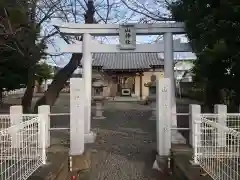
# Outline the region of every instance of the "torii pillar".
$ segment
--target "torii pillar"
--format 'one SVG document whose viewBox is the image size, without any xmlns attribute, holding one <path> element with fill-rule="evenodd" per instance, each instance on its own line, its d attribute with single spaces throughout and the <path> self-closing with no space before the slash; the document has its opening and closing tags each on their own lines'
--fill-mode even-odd
<svg viewBox="0 0 240 180">
<path fill-rule="evenodd" d="M 176 105 L 175 88 L 174 70 L 174 59 L 173 42 L 173 34 L 170 32 L 166 32 L 168 33 L 164 33 L 164 77 L 170 79 L 172 84 L 171 89 L 171 103 L 172 121 L 172 126 L 176 127 L 177 126 L 176 109 Z"/>
<path fill-rule="evenodd" d="M 91 143 L 95 141 L 95 139 L 96 135 L 92 132 L 91 131 L 91 108 L 92 88 L 92 61 L 91 44 L 92 39 L 90 34 L 85 33 L 84 35 L 83 33 L 83 44 L 82 49 L 83 55 L 82 59 L 83 69 L 83 76 L 84 82 L 85 96 L 83 102 L 84 100 L 84 116 L 85 116 L 84 120 L 85 142 L 87 143 Z"/>
</svg>

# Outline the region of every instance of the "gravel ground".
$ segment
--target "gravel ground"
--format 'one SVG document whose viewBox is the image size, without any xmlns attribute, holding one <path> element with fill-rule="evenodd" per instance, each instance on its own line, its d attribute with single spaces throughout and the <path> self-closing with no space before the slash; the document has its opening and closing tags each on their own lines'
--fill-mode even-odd
<svg viewBox="0 0 240 180">
<path fill-rule="evenodd" d="M 93 165 L 90 171 L 90 180 L 136 180 L 149 180 L 162 179 L 156 171 L 152 170 L 152 166 L 155 159 L 155 155 L 154 151 L 156 148 L 156 122 L 149 120 L 151 114 L 151 110 L 149 106 L 140 105 L 135 102 L 106 102 L 104 106 L 104 115 L 107 119 L 99 120 L 92 120 L 92 128 L 98 135 L 95 143 L 87 146 L 87 148 L 95 152 L 93 158 Z M 52 110 L 53 113 L 69 113 L 69 95 L 63 94 L 58 100 Z M 69 127 L 69 115 L 57 116 L 51 117 L 51 127 Z M 194 101 L 184 100 L 177 100 L 178 106 L 177 105 L 178 112 L 188 112 L 188 103 L 195 103 Z M 178 126 L 183 127 L 188 127 L 188 117 L 178 117 Z M 65 135 L 60 137 L 66 139 L 69 133 L 64 133 Z M 183 132 L 181 133 L 187 138 L 189 133 Z M 53 137 L 56 135 L 61 132 L 52 132 Z M 95 110 L 93 106 L 92 110 L 93 114 Z M 14 100 L 10 99 L 12 105 Z"/>
<path fill-rule="evenodd" d="M 148 107 L 132 102 L 123 103 L 125 102 L 106 102 L 104 106 L 104 115 L 107 119 L 99 120 L 92 120 L 92 130 L 97 133 L 96 143 L 87 145 L 87 149 L 95 152 L 92 158 L 92 162 L 94 162 L 90 170 L 90 177 L 87 179 L 94 180 L 136 180 L 134 179 L 142 180 L 147 179 L 152 180 L 159 179 L 159 173 L 151 169 L 155 158 L 155 153 L 153 153 L 156 148 L 156 127 L 155 129 L 156 122 L 148 120 L 151 115 L 151 111 Z M 53 116 L 51 122 L 51 127 L 69 127 L 69 116 Z M 62 110 L 64 112 L 68 112 L 68 105 L 63 99 L 58 101 L 53 109 L 53 113 L 59 111 L 59 104 L 61 104 Z M 92 110 L 93 114 L 95 110 L 93 106 Z"/>
<path fill-rule="evenodd" d="M 103 115 L 107 118 L 102 120 L 92 120 L 92 128 L 97 134 L 96 142 L 87 146 L 87 149 L 90 149 L 95 152 L 92 161 L 94 162 L 90 171 L 91 176 L 87 179 L 94 180 L 103 180 L 101 179 L 110 180 L 122 180 L 147 179 L 152 180 L 159 179 L 159 173 L 152 170 L 152 166 L 155 159 L 155 153 L 152 151 L 156 149 L 155 139 L 156 141 L 156 127 L 155 129 L 156 122 L 148 120 L 151 115 L 151 109 L 147 106 L 140 105 L 134 102 L 106 102 L 104 106 L 104 111 Z M 53 112 L 69 112 L 69 107 L 67 97 L 63 95 L 56 103 L 55 107 L 51 108 Z M 53 116 L 51 122 L 51 127 L 69 127 L 69 116 Z M 95 109 L 93 106 L 92 112 L 94 116 Z"/>
<path fill-rule="evenodd" d="M 96 150 L 95 159 L 97 166 L 93 166 L 91 170 L 91 175 L 90 179 L 93 180 L 97 179 L 100 180 L 104 179 L 106 180 L 110 180 L 114 179 L 119 180 L 133 180 L 137 179 L 140 180 L 147 179 L 151 180 L 160 179 L 157 175 L 158 173 L 152 170 L 155 155 L 152 150 L 156 149 L 155 138 L 156 134 L 155 125 L 155 121 L 148 120 L 152 112 L 147 111 L 131 110 L 122 110 L 120 107 L 123 107 L 122 102 L 118 109 L 110 110 L 106 109 L 104 114 L 107 118 L 103 120 L 93 120 L 92 123 L 93 130 L 97 132 L 98 136 L 96 142 L 89 147 Z"/>
</svg>

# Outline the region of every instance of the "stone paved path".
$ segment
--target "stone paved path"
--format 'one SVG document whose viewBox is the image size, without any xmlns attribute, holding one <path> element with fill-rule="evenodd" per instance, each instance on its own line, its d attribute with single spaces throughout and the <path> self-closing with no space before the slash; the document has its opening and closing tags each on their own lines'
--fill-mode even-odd
<svg viewBox="0 0 240 180">
<path fill-rule="evenodd" d="M 128 105 L 129 107 L 129 103 L 124 106 L 121 102 L 117 108 L 115 103 L 115 109 L 106 109 L 104 114 L 107 118 L 103 120 L 93 120 L 92 123 L 93 130 L 95 130 L 98 134 L 96 142 L 88 147 L 96 151 L 95 155 L 93 156 L 97 165 L 92 167 L 90 180 L 98 179 L 113 180 L 113 179 L 120 180 L 142 180 L 146 179 L 152 180 L 159 179 L 158 175 L 159 173 L 152 170 L 152 166 L 155 159 L 155 154 L 153 152 L 156 148 L 155 140 L 156 138 L 155 121 L 148 120 L 151 112 L 147 110 L 125 109 L 124 107 Z M 137 104 L 134 104 L 136 109 Z"/>
</svg>

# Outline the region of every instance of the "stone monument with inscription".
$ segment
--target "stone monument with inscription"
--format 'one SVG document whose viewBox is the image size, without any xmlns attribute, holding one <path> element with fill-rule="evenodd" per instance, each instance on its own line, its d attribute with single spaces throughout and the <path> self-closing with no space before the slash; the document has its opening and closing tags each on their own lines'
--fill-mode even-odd
<svg viewBox="0 0 240 180">
<path fill-rule="evenodd" d="M 156 113 L 157 139 L 157 146 L 158 154 L 161 156 L 168 156 L 170 152 L 171 144 L 171 112 L 171 93 L 170 89 L 171 87 L 171 83 L 170 79 L 167 78 L 163 78 L 156 81 L 156 109 L 157 109 Z"/>
<path fill-rule="evenodd" d="M 84 104 L 83 100 L 85 95 L 84 86 L 84 80 L 81 78 L 70 78 L 70 148 L 69 153 L 71 156 L 76 155 L 81 155 L 84 151 L 85 136 L 84 133 L 84 112 L 85 114 L 84 108 Z"/>
</svg>

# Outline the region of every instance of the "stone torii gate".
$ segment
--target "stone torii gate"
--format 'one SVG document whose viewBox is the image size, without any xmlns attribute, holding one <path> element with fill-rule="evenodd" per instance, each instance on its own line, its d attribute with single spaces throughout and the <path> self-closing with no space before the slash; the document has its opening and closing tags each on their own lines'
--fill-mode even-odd
<svg viewBox="0 0 240 180">
<path fill-rule="evenodd" d="M 148 24 L 125 24 L 121 25 L 113 24 L 86 24 L 66 23 L 62 23 L 54 26 L 60 31 L 61 34 L 66 35 L 83 36 L 83 41 L 79 44 L 72 44 L 68 46 L 62 51 L 68 53 L 83 53 L 82 61 L 83 65 L 83 74 L 85 90 L 85 118 L 84 120 L 85 134 L 91 134 L 90 130 L 91 126 L 91 99 L 92 63 L 92 53 L 103 52 L 101 53 L 118 52 L 153 52 L 164 53 L 164 77 L 170 79 L 172 84 L 171 89 L 172 98 L 171 106 L 171 110 L 174 115 L 172 117 L 172 126 L 177 126 L 176 115 L 176 105 L 174 77 L 174 59 L 173 52 L 190 52 L 192 51 L 188 43 L 180 43 L 180 41 L 173 41 L 173 34 L 184 34 L 185 32 L 183 23 L 170 23 Z M 163 43 L 149 44 L 136 44 L 136 35 L 163 35 Z M 93 40 L 92 36 L 119 36 L 120 40 L 120 44 L 116 45 L 112 44 L 101 44 Z"/>
</svg>

